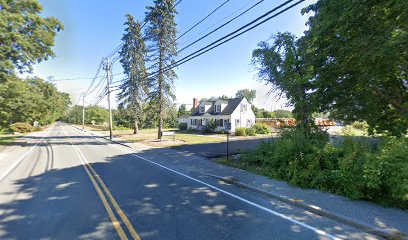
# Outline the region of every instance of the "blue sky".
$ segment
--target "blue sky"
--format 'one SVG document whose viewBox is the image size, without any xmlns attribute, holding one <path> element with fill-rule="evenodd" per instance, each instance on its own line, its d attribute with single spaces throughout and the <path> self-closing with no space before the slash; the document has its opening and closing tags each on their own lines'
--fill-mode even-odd
<svg viewBox="0 0 408 240">
<path fill-rule="evenodd" d="M 56 16 L 64 25 L 65 29 L 57 35 L 55 49 L 56 57 L 45 62 L 35 65 L 33 75 L 45 78 L 52 76 L 57 79 L 84 77 L 92 77 L 95 73 L 101 59 L 108 54 L 120 44 L 122 35 L 124 31 L 125 14 L 130 13 L 137 19 L 143 20 L 146 5 L 152 5 L 153 0 L 118 0 L 114 1 L 100 0 L 67 0 L 63 1 L 47 0 L 39 0 L 43 7 L 43 16 Z M 255 72 L 250 64 L 252 52 L 260 41 L 266 40 L 274 33 L 288 31 L 300 36 L 305 29 L 306 16 L 301 15 L 300 10 L 314 1 L 309 0 L 245 34 L 177 68 L 178 78 L 175 83 L 177 103 L 191 104 L 193 97 L 199 98 L 223 95 L 233 96 L 237 90 L 245 88 L 257 89 L 257 98 L 254 103 L 257 107 L 263 107 L 270 110 L 280 108 L 286 104 L 284 99 L 278 101 L 272 96 L 265 96 L 271 87 L 256 81 Z M 179 13 L 176 18 L 178 32 L 182 33 L 200 20 L 225 0 L 218 0 L 199 1 L 194 0 L 183 0 L 177 7 Z M 186 41 L 193 39 L 212 25 L 219 25 L 231 18 L 246 8 L 231 16 L 230 15 L 245 5 L 250 6 L 258 0 L 230 0 L 221 9 L 200 25 L 180 39 L 179 45 L 184 47 Z M 283 2 L 283 1 L 266 0 L 249 12 L 224 28 L 182 53 L 180 57 L 192 52 L 233 31 Z M 89 85 L 91 80 L 86 79 L 73 81 L 60 81 L 55 84 L 62 91 L 70 93 L 74 104 L 78 102 L 79 94 Z M 113 68 L 113 74 L 122 72 L 120 65 L 116 64 Z M 91 95 L 86 101 L 93 100 Z M 101 104 L 106 106 L 106 99 Z"/>
</svg>

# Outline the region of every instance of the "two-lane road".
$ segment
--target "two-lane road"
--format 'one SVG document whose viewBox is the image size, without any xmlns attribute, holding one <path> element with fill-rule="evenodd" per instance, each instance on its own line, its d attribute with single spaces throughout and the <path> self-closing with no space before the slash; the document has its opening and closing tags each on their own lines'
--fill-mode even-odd
<svg viewBox="0 0 408 240">
<path fill-rule="evenodd" d="M 28 145 L 0 158 L 0 239 L 323 239 L 362 238 L 366 235 L 352 228 L 321 217 L 236 187 L 220 183 L 199 173 L 172 168 L 172 161 L 182 161 L 182 159 L 168 158 L 162 151 L 153 149 L 143 152 L 136 153 L 131 149 L 93 137 L 68 125 L 57 124 L 46 131 L 26 137 Z"/>
</svg>

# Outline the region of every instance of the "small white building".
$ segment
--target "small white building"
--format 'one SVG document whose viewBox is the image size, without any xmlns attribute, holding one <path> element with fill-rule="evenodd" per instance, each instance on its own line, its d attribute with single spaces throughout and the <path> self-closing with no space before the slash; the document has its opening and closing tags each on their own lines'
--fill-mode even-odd
<svg viewBox="0 0 408 240">
<path fill-rule="evenodd" d="M 231 132 L 235 132 L 235 129 L 240 127 L 247 128 L 252 127 L 255 123 L 255 116 L 252 110 L 251 105 L 245 98 L 235 98 L 226 100 L 220 99 L 212 101 L 203 101 L 199 103 L 197 99 L 193 99 L 193 105 L 194 109 L 192 113 L 189 117 L 187 129 L 203 130 L 206 128 L 210 119 L 214 119 L 216 123 L 216 132 L 224 130 L 230 130 Z"/>
</svg>

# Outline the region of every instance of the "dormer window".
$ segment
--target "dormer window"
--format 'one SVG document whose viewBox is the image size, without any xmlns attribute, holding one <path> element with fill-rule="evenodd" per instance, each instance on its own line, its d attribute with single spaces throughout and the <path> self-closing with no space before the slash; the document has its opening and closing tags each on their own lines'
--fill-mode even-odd
<svg viewBox="0 0 408 240">
<path fill-rule="evenodd" d="M 221 105 L 215 105 L 215 113 L 221 112 Z"/>
<path fill-rule="evenodd" d="M 200 106 L 199 109 L 199 113 L 204 113 L 205 111 L 205 106 Z"/>
</svg>

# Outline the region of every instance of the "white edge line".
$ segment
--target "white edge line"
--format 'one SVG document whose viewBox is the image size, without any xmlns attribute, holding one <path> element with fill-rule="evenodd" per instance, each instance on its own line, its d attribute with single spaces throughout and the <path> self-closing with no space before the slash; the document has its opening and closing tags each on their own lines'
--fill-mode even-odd
<svg viewBox="0 0 408 240">
<path fill-rule="evenodd" d="M 177 174 L 194 181 L 209 187 L 213 189 L 223 193 L 233 198 L 237 199 L 250 205 L 270 213 L 277 216 L 308 229 L 320 235 L 322 235 L 335 240 L 339 240 L 341 239 L 324 231 L 309 225 L 280 213 L 265 207 L 246 199 L 229 192 L 207 183 L 187 175 L 177 171 L 155 162 L 147 159 L 138 155 L 134 153 L 130 152 L 130 154 L 138 158 L 160 167 Z M 115 145 L 110 145 L 120 150 L 127 152 L 129 152 Z M 102 142 L 106 143 L 106 141 L 101 140 L 93 136 L 88 136 Z M 75 129 L 78 131 L 80 130 Z"/>
<path fill-rule="evenodd" d="M 44 134 L 38 142 L 28 150 L 19 158 L 16 160 L 15 160 L 14 164 L 7 169 L 0 178 L 0 182 L 1 182 L 17 167 L 27 155 L 31 153 L 36 146 L 42 142 L 43 142 L 44 138 L 50 135 L 51 134 L 47 134 L 53 129 L 54 129 L 55 124 L 50 130 L 47 130 L 46 134 Z"/>
</svg>

